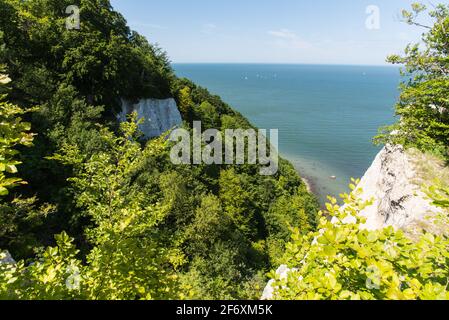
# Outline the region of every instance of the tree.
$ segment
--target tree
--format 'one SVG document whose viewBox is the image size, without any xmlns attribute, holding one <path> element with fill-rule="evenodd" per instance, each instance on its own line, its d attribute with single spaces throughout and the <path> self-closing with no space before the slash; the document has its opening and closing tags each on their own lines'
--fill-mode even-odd
<svg viewBox="0 0 449 320">
<path fill-rule="evenodd" d="M 175 78 L 165 52 L 128 27 L 123 16 L 113 10 L 108 0 L 86 0 L 74 1 L 39 0 L 33 1 L 1 0 L 0 5 L 0 63 L 6 63 L 6 73 L 16 80 L 7 87 L 9 104 L 4 104 L 5 118 L 12 109 L 10 105 L 19 105 L 27 112 L 39 105 L 37 112 L 14 115 L 10 120 L 24 117 L 38 135 L 33 139 L 33 148 L 20 148 L 20 153 L 7 158 L 14 163 L 21 161 L 20 176 L 29 183 L 0 199 L 0 248 L 9 250 L 18 263 L 0 267 L 0 295 L 7 298 L 32 299 L 127 299 L 206 298 L 253 298 L 258 296 L 268 267 L 267 238 L 277 241 L 281 234 L 268 235 L 265 225 L 265 214 L 279 196 L 295 196 L 295 207 L 302 206 L 301 197 L 308 203 L 310 196 L 296 192 L 302 182 L 292 167 L 282 166 L 277 176 L 259 177 L 257 165 L 233 166 L 218 165 L 178 166 L 171 163 L 166 142 L 162 139 L 154 139 L 146 144 L 139 136 L 135 119 L 120 126 L 116 120 L 122 98 L 133 101 L 143 98 L 177 98 L 185 120 L 197 118 L 209 126 L 228 128 L 253 128 L 248 121 L 219 98 L 188 80 Z M 81 12 L 81 30 L 66 30 L 64 9 L 71 4 L 79 5 Z M 305 205 L 307 214 L 315 213 L 316 205 Z M 17 179 L 14 174 L 4 171 L 5 179 Z M 9 78 L 1 76 L 0 81 L 5 82 Z M 52 183 L 41 183 L 51 179 Z"/>
<path fill-rule="evenodd" d="M 107 151 L 94 154 L 90 159 L 84 159 L 75 146 L 67 146 L 54 158 L 74 166 L 76 171 L 76 176 L 70 179 L 74 188 L 78 206 L 83 214 L 92 220 L 92 226 L 86 230 L 87 238 L 94 248 L 87 257 L 89 265 L 87 272 L 87 291 L 90 298 L 103 299 L 133 299 L 137 298 L 158 299 L 176 296 L 176 292 L 170 291 L 176 278 L 173 267 L 182 262 L 182 257 L 178 257 L 160 241 L 161 237 L 157 227 L 165 218 L 170 209 L 171 203 L 162 203 L 155 205 L 147 202 L 144 190 L 135 190 L 132 185 L 133 178 L 141 161 L 164 148 L 163 140 L 151 141 L 143 151 L 137 140 L 139 136 L 137 129 L 138 125 L 136 113 L 130 120 L 121 125 L 121 136 L 116 137 L 109 131 L 105 129 L 101 131 L 103 143 L 109 147 Z"/>
<path fill-rule="evenodd" d="M 13 174 L 17 173 L 17 167 L 20 163 L 16 157 L 18 153 L 16 149 L 19 145 L 26 146 L 31 146 L 33 139 L 33 134 L 29 133 L 31 126 L 28 122 L 24 122 L 21 117 L 26 113 L 22 109 L 15 105 L 4 101 L 7 95 L 0 95 L 0 196 L 5 196 L 10 192 L 7 190 L 25 182 L 19 178 L 8 178 L 6 174 Z M 2 69 L 0 69 L 0 86 L 8 84 L 11 80 L 9 77 L 1 73 Z"/>
<path fill-rule="evenodd" d="M 415 146 L 421 150 L 428 151 L 447 156 L 447 149 L 449 133 L 449 69 L 448 52 L 449 38 L 447 34 L 449 27 L 449 5 L 440 4 L 427 13 L 434 22 L 433 26 L 428 26 L 419 22 L 419 16 L 428 10 L 425 5 L 415 3 L 412 7 L 412 11 L 403 10 L 403 16 L 406 23 L 424 28 L 426 30 L 422 37 L 423 47 L 418 44 L 407 46 L 404 56 L 392 55 L 387 60 L 394 64 L 405 64 L 402 74 L 405 79 L 401 86 L 401 96 L 396 108 L 396 113 L 400 118 L 399 122 L 392 126 L 383 128 L 381 133 L 375 140 L 381 143 L 389 142 L 406 146 Z"/>
<path fill-rule="evenodd" d="M 122 135 L 117 137 L 107 129 L 100 130 L 103 143 L 109 147 L 107 151 L 98 153 L 88 158 L 78 150 L 76 146 L 66 145 L 54 159 L 73 166 L 76 174 L 70 179 L 80 215 L 88 218 L 91 222 L 84 232 L 92 248 L 86 257 L 87 264 L 83 264 L 77 257 L 79 253 L 66 233 L 56 236 L 57 246 L 48 248 L 37 256 L 39 263 L 27 265 L 22 261 L 15 265 L 0 265 L 0 279 L 6 281 L 0 287 L 0 297 L 24 299 L 165 299 L 179 297 L 180 292 L 176 287 L 176 267 L 183 264 L 183 257 L 179 252 L 161 242 L 161 236 L 157 227 L 169 211 L 170 203 L 162 203 L 154 205 L 145 201 L 145 191 L 132 189 L 132 182 L 136 169 L 142 160 L 160 151 L 165 146 L 162 139 L 150 142 L 144 150 L 136 140 L 138 123 L 135 114 L 133 119 L 121 125 Z"/>
<path fill-rule="evenodd" d="M 291 228 L 298 228 L 303 235 L 314 229 L 316 217 L 313 217 L 313 221 L 308 215 L 307 203 L 308 199 L 306 195 L 299 189 L 295 195 L 283 195 L 276 199 L 268 211 L 264 214 L 264 220 L 268 235 L 268 249 L 270 259 L 273 265 L 277 265 L 284 252 L 286 244 L 287 244 L 291 237 Z"/>
<path fill-rule="evenodd" d="M 215 129 L 219 130 L 220 128 L 220 122 L 219 115 L 216 109 L 213 105 L 206 101 L 205 101 L 197 108 L 197 112 L 202 122 L 202 127 L 205 129 Z"/>
<path fill-rule="evenodd" d="M 57 246 L 48 248 L 39 252 L 35 263 L 26 265 L 24 261 L 20 261 L 15 264 L 0 264 L 0 299 L 4 300 L 7 299 L 33 300 L 38 299 L 42 300 L 73 299 L 82 297 L 80 284 L 81 280 L 81 274 L 83 269 L 81 263 L 76 257 L 78 252 L 73 243 L 73 239 L 70 239 L 65 232 L 55 237 Z M 0 252 L 0 260 L 5 257 L 5 253 Z"/>
<path fill-rule="evenodd" d="M 255 225 L 251 223 L 254 218 L 254 213 L 251 207 L 251 200 L 252 198 L 251 194 L 246 187 L 247 182 L 244 176 L 237 174 L 232 168 L 221 172 L 219 181 L 220 189 L 220 199 L 222 202 L 224 211 L 227 216 L 234 224 L 236 228 L 237 228 L 246 235 L 255 234 Z"/>
<path fill-rule="evenodd" d="M 45 218 L 54 212 L 54 207 L 48 204 L 38 205 L 35 197 L 28 198 L 16 197 L 10 194 L 12 189 L 17 186 L 27 184 L 22 178 L 15 176 L 18 172 L 17 166 L 22 164 L 19 160 L 19 152 L 18 147 L 23 146 L 28 147 L 32 146 L 34 138 L 34 134 L 30 133 L 31 124 L 22 120 L 22 118 L 26 113 L 23 109 L 4 100 L 7 96 L 3 94 L 0 98 L 0 247 L 7 247 L 15 252 L 19 256 L 26 256 L 38 242 L 34 235 L 33 230 L 37 227 L 43 225 Z M 0 86 L 3 87 L 11 81 L 8 76 L 0 73 Z"/>
<path fill-rule="evenodd" d="M 206 253 L 211 246 L 222 239 L 226 239 L 230 224 L 229 219 L 224 215 L 220 200 L 216 197 L 212 195 L 202 197 L 201 201 L 201 205 L 197 208 L 193 222 L 188 225 L 185 236 L 189 245 L 188 252 L 189 250 L 192 256 Z"/>
<path fill-rule="evenodd" d="M 0 97 L 0 196 L 4 196 L 9 194 L 9 189 L 25 182 L 21 179 L 16 177 L 9 177 L 6 175 L 13 175 L 17 173 L 17 167 L 21 162 L 17 160 L 17 156 L 18 152 L 16 148 L 20 145 L 27 146 L 31 146 L 33 139 L 33 134 L 29 133 L 31 126 L 29 123 L 23 121 L 22 118 L 25 112 L 17 106 L 3 100 L 7 97 L 4 95 Z M 2 85 L 9 82 L 9 78 L 6 76 L 0 73 L 0 78 L 2 82 Z"/>
<path fill-rule="evenodd" d="M 191 96 L 191 91 L 190 87 L 186 86 L 179 90 L 178 94 L 179 106 L 180 111 L 183 116 L 184 119 L 190 119 L 191 117 L 191 113 L 194 105 Z"/>
<path fill-rule="evenodd" d="M 412 300 L 419 299 L 449 299 L 449 291 L 447 287 L 449 280 L 449 239 L 443 235 L 439 236 L 424 232 L 418 241 L 414 242 L 401 231 L 390 227 L 374 231 L 367 230 L 362 227 L 366 220 L 360 216 L 360 211 L 371 203 L 359 201 L 359 196 L 363 191 L 352 186 L 353 192 L 349 195 L 343 195 L 345 206 L 338 207 L 336 199 L 330 198 L 330 202 L 326 206 L 330 219 L 322 213 L 317 231 L 303 236 L 298 228 L 294 230 L 292 239 L 282 262 L 290 268 L 287 278 L 282 278 L 274 272 L 270 275 L 274 280 L 275 299 L 298 299 L 302 300 L 331 299 L 339 300 L 346 299 Z"/>
</svg>

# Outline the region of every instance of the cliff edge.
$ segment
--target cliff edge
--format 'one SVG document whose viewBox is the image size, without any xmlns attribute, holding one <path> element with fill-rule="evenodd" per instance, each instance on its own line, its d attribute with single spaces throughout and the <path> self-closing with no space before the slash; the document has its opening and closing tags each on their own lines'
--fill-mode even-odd
<svg viewBox="0 0 449 320">
<path fill-rule="evenodd" d="M 387 145 L 380 152 L 357 186 L 363 190 L 362 200 L 374 199 L 374 203 L 360 213 L 367 218 L 366 228 L 372 230 L 390 226 L 413 233 L 420 229 L 432 229 L 432 224 L 428 217 L 441 211 L 433 205 L 423 191 L 424 186 L 432 184 L 432 180 L 445 170 L 436 159 L 413 150 L 409 151 L 400 146 Z"/>
<path fill-rule="evenodd" d="M 367 219 L 366 223 L 363 227 L 370 230 L 380 229 L 389 226 L 402 230 L 412 239 L 424 230 L 437 234 L 446 232 L 447 226 L 435 224 L 431 216 L 435 216 L 442 211 L 433 205 L 430 200 L 423 191 L 426 185 L 431 186 L 436 178 L 447 184 L 449 180 L 449 168 L 442 160 L 414 149 L 406 150 L 401 146 L 395 145 L 387 145 L 379 152 L 371 166 L 360 181 L 357 187 L 363 191 L 361 199 L 365 201 L 372 201 L 374 203 L 359 213 Z M 267 285 L 261 298 L 263 300 L 273 300 L 273 279 Z M 284 280 L 290 271 L 287 265 L 282 265 L 276 272 Z M 354 219 L 349 216 L 348 224 Z"/>
</svg>

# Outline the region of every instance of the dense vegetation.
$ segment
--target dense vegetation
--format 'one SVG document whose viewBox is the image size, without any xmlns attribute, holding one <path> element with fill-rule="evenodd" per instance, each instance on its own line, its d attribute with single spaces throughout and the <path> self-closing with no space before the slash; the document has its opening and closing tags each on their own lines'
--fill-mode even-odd
<svg viewBox="0 0 449 320">
<path fill-rule="evenodd" d="M 248 128 L 252 125 L 217 97 L 186 79 L 178 79 L 173 73 L 165 53 L 128 28 L 122 16 L 113 10 L 107 0 L 58 1 L 54 0 L 0 0 L 0 249 L 0 262 L 10 252 L 18 263 L 0 263 L 0 299 L 215 299 L 258 298 L 266 282 L 265 273 L 283 263 L 291 269 L 286 279 L 273 274 L 276 299 L 449 299 L 449 239 L 446 234 L 433 234 L 425 231 L 415 239 L 394 228 L 372 231 L 361 228 L 364 222 L 359 213 L 370 202 L 361 202 L 354 182 L 351 195 L 342 195 L 346 206 L 340 207 L 333 198 L 323 213 L 316 215 L 317 204 L 290 164 L 282 159 L 278 175 L 272 177 L 260 176 L 256 165 L 175 166 L 169 159 L 170 142 L 162 138 L 144 142 L 139 134 L 136 114 L 119 126 L 115 117 L 120 108 L 120 99 L 160 98 L 175 97 L 188 130 L 193 120 L 201 120 L 206 128 Z M 425 26 L 417 20 L 427 8 L 416 3 L 411 10 L 402 12 L 406 23 L 426 28 L 422 45 L 408 46 L 404 56 L 391 56 L 389 62 L 405 65 L 401 96 L 397 106 L 398 123 L 383 130 L 377 141 L 384 143 L 395 143 L 447 157 L 449 139 L 448 96 L 449 5 L 436 6 L 429 14 L 434 20 L 434 26 Z M 443 211 L 437 222 L 448 226 L 449 188 L 442 183 L 427 188 L 428 195 Z M 81 30 L 66 30 L 64 9 L 74 2 L 81 8 Z"/>
<path fill-rule="evenodd" d="M 327 205 L 327 216 L 322 215 L 317 232 L 312 232 L 305 236 L 298 230 L 294 232 L 292 241 L 288 244 L 283 263 L 292 268 L 285 279 L 272 272 L 272 278 L 276 280 L 273 285 L 276 299 L 286 299 L 313 300 L 328 299 L 341 300 L 345 299 L 368 300 L 433 300 L 438 299 L 445 300 L 449 299 L 449 239 L 446 234 L 436 235 L 426 231 L 417 239 L 413 240 L 401 230 L 397 230 L 392 227 L 372 231 L 366 230 L 362 227 L 366 221 L 359 213 L 371 203 L 359 201 L 359 196 L 362 191 L 353 185 L 353 192 L 349 195 L 343 195 L 344 207 L 338 206 L 335 198 Z M 443 223 L 447 228 L 449 221 L 449 194 L 447 188 L 443 189 L 436 188 L 428 194 L 435 198 L 435 204 L 445 209 L 445 215 L 438 218 L 438 223 Z M 332 216 L 330 221 L 328 215 Z"/>
<path fill-rule="evenodd" d="M 364 230 L 365 219 L 361 218 L 360 212 L 371 203 L 358 200 L 362 190 L 356 188 L 356 182 L 351 186 L 353 191 L 350 195 L 343 195 L 344 207 L 337 206 L 337 200 L 331 198 L 325 216 L 322 212 L 318 230 L 304 236 L 299 229 L 294 231 L 292 240 L 287 246 L 287 251 L 282 262 L 290 268 L 287 278 L 273 273 L 275 292 L 274 297 L 280 299 L 449 299 L 449 243 L 448 232 L 433 234 L 425 230 L 415 240 L 400 230 L 396 230 L 391 227 L 375 231 Z M 426 7 L 421 4 L 414 4 L 411 12 L 404 10 L 403 15 L 407 23 L 428 29 L 423 36 L 424 47 L 417 45 L 407 47 L 404 57 L 391 56 L 388 61 L 405 65 L 404 73 L 405 81 L 401 86 L 402 92 L 396 111 L 400 118 L 397 124 L 384 129 L 378 140 L 385 143 L 401 144 L 408 148 L 415 148 L 425 152 L 431 152 L 447 159 L 449 142 L 449 5 L 437 5 L 429 14 L 434 21 L 434 26 L 424 26 L 417 20 L 420 13 L 426 11 Z M 441 230 L 447 230 L 449 223 L 449 189 L 446 181 L 439 181 L 433 187 L 423 186 L 434 205 L 442 208 L 441 217 L 428 218 L 442 226 Z"/>
<path fill-rule="evenodd" d="M 426 31 L 422 37 L 422 43 L 407 46 L 404 56 L 393 55 L 388 58 L 390 63 L 405 65 L 401 73 L 405 79 L 401 86 L 401 95 L 395 111 L 400 120 L 394 125 L 384 128 L 382 134 L 376 139 L 380 142 L 400 144 L 406 147 L 415 147 L 421 150 L 432 152 L 444 157 L 448 156 L 449 134 L 449 102 L 448 98 L 449 86 L 449 35 L 449 5 L 439 5 L 427 13 L 434 22 L 433 26 L 427 26 L 420 23 L 418 18 L 427 10 L 424 5 L 417 3 L 413 5 L 412 11 L 403 11 L 404 18 L 407 23 L 418 26 Z"/>
<path fill-rule="evenodd" d="M 120 99 L 159 98 L 176 97 L 187 129 L 193 120 L 201 120 L 207 128 L 249 128 L 249 122 L 215 96 L 185 79 L 176 79 L 165 53 L 128 28 L 123 17 L 112 9 L 108 0 L 0 0 L 0 62 L 1 66 L 0 149 L 0 248 L 9 251 L 18 262 L 14 264 L 0 264 L 0 299 L 159 299 L 190 298 L 211 299 L 258 298 L 265 284 L 266 272 L 277 264 L 290 237 L 290 227 L 297 227 L 304 233 L 315 229 L 317 203 L 288 161 L 281 160 L 279 173 L 273 177 L 260 176 L 256 165 L 234 166 L 174 166 L 169 159 L 170 144 L 164 139 L 141 141 L 135 115 L 119 126 L 115 117 L 120 108 Z M 80 6 L 81 30 L 67 30 L 65 26 L 65 7 L 73 4 Z"/>
</svg>

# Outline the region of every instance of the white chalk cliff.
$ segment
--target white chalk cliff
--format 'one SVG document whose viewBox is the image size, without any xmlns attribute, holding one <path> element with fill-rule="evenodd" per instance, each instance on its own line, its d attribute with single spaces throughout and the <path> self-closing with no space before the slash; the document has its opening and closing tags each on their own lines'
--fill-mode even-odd
<svg viewBox="0 0 449 320">
<path fill-rule="evenodd" d="M 118 117 L 119 121 L 123 122 L 127 120 L 127 116 L 133 112 L 137 112 L 138 119 L 144 118 L 144 121 L 139 128 L 143 133 L 146 138 L 150 138 L 157 137 L 169 130 L 180 125 L 182 121 L 181 115 L 173 98 L 160 100 L 158 99 L 141 99 L 138 103 L 134 104 L 126 100 L 122 100 L 122 110 Z"/>
<path fill-rule="evenodd" d="M 361 213 L 367 220 L 365 227 L 370 230 L 379 229 L 389 225 L 399 229 L 409 229 L 415 226 L 429 223 L 427 218 L 430 214 L 439 212 L 439 209 L 433 206 L 422 190 L 423 186 L 418 183 L 418 175 L 413 158 L 400 146 L 395 146 L 387 145 L 377 156 L 372 165 L 368 170 L 358 185 L 363 191 L 362 200 L 374 199 L 374 204 L 366 208 Z"/>
<path fill-rule="evenodd" d="M 403 230 L 412 237 L 423 229 L 437 233 L 441 231 L 432 222 L 429 217 L 441 211 L 433 205 L 423 192 L 423 181 L 434 177 L 422 177 L 417 166 L 420 162 L 431 162 L 431 159 L 420 158 L 406 151 L 400 146 L 387 145 L 380 152 L 357 186 L 363 190 L 362 200 L 374 200 L 373 204 L 362 211 L 361 215 L 367 218 L 367 222 L 363 227 L 370 230 L 375 230 L 390 226 Z M 261 299 L 266 300 L 273 299 L 274 290 L 272 286 L 274 281 L 270 281 L 267 285 Z M 282 280 L 286 278 L 290 270 L 287 266 L 283 265 L 276 271 Z M 436 173 L 441 172 L 436 164 Z M 351 223 L 353 219 L 349 217 L 347 223 Z M 431 184 L 432 181 L 425 181 Z"/>
</svg>

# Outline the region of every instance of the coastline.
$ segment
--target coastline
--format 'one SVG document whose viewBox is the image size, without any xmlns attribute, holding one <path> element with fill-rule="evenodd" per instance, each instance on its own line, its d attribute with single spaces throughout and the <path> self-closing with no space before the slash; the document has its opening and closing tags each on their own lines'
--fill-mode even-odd
<svg viewBox="0 0 449 320">
<path fill-rule="evenodd" d="M 325 205 L 326 201 L 321 199 L 321 195 L 319 194 L 317 185 L 316 184 L 311 177 L 302 175 L 300 172 L 300 171 L 297 170 L 298 175 L 302 178 L 301 179 L 305 185 L 308 192 L 314 195 L 318 200 L 320 204 L 321 209 L 325 209 Z"/>
<path fill-rule="evenodd" d="M 313 194 L 316 195 L 316 187 L 314 183 L 312 182 L 311 178 L 301 175 L 300 171 L 299 173 L 298 171 L 298 175 L 300 175 L 301 179 L 306 186 L 308 192 Z"/>
<path fill-rule="evenodd" d="M 227 64 L 175 64 L 176 74 L 181 77 L 187 77 L 220 96 L 235 110 L 242 114 L 257 128 L 277 128 L 282 136 L 279 142 L 278 150 L 280 157 L 290 162 L 299 174 L 308 190 L 316 196 L 322 205 L 326 204 L 328 195 L 338 198 L 340 194 L 349 191 L 348 186 L 351 177 L 361 177 L 369 166 L 379 150 L 371 144 L 372 137 L 377 134 L 378 128 L 389 122 L 395 116 L 391 106 L 397 98 L 397 83 L 401 80 L 392 67 L 380 70 L 376 67 L 337 67 L 331 68 L 324 66 L 279 66 L 244 64 L 239 65 Z M 320 79 L 334 89 L 316 95 L 314 90 L 320 87 Z M 366 94 L 374 90 L 373 98 L 366 102 Z M 344 80 L 344 87 L 351 99 L 342 94 L 342 80 Z M 272 88 L 276 88 L 276 95 L 272 94 Z M 351 112 L 359 109 L 363 112 Z M 346 117 L 340 117 L 343 111 Z M 364 71 L 368 76 L 363 76 Z"/>
</svg>

